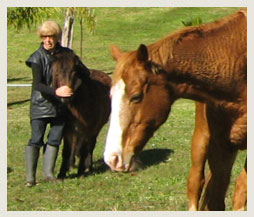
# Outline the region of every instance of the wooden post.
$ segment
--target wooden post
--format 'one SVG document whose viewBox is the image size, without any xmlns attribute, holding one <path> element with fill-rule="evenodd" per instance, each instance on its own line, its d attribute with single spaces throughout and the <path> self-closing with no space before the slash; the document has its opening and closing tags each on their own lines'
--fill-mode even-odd
<svg viewBox="0 0 254 217">
<path fill-rule="evenodd" d="M 72 8 L 68 8 L 66 14 L 65 20 L 64 27 L 62 35 L 62 38 L 61 45 L 64 47 L 72 48 L 73 33 L 74 19 L 74 9 Z"/>
</svg>

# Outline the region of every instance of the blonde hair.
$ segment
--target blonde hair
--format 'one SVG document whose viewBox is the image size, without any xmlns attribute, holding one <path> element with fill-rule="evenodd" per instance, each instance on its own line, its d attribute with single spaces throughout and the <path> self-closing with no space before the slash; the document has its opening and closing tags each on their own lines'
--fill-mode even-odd
<svg viewBox="0 0 254 217">
<path fill-rule="evenodd" d="M 55 36 L 58 41 L 62 40 L 61 39 L 62 33 L 61 27 L 54 21 L 45 21 L 38 29 L 37 33 L 42 39 L 42 37 L 47 35 L 51 35 Z"/>
</svg>

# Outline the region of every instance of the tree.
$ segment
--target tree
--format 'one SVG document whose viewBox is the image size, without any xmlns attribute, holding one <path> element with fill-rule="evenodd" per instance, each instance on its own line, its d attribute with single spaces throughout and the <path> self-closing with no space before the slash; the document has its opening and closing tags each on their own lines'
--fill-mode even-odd
<svg viewBox="0 0 254 217">
<path fill-rule="evenodd" d="M 95 18 L 94 9 L 83 7 L 77 8 L 73 7 L 67 8 L 43 7 L 17 7 L 15 8 L 8 8 L 7 13 L 7 22 L 9 26 L 13 26 L 15 29 L 19 30 L 24 27 L 31 29 L 31 27 L 36 25 L 42 22 L 50 17 L 54 14 L 58 13 L 63 13 L 63 10 L 66 11 L 65 21 L 64 24 L 62 42 L 61 42 L 63 46 L 72 47 L 73 31 L 74 20 L 76 19 L 79 21 L 81 33 L 80 42 L 80 53 L 82 58 L 83 33 L 83 29 L 84 23 L 92 35 L 95 31 L 96 20 Z"/>
<path fill-rule="evenodd" d="M 62 45 L 68 47 L 72 48 L 73 33 L 73 29 L 75 17 L 79 22 L 80 26 L 80 56 L 82 57 L 83 37 L 83 24 L 85 23 L 90 33 L 94 34 L 95 30 L 96 21 L 95 17 L 94 10 L 90 8 L 82 7 L 76 8 L 72 7 L 66 9 L 65 23 L 64 24 L 62 40 Z"/>
<path fill-rule="evenodd" d="M 72 46 L 73 35 L 74 19 L 74 9 L 70 8 L 69 7 L 66 11 L 66 13 L 64 25 L 62 37 L 62 41 L 61 42 L 62 46 L 68 47 L 71 48 Z"/>
<path fill-rule="evenodd" d="M 12 7 L 7 9 L 7 22 L 8 26 L 12 26 L 16 29 L 19 30 L 23 28 L 23 27 L 27 27 L 29 30 L 33 26 L 37 25 L 37 23 L 41 22 L 46 19 L 47 19 L 55 13 L 61 11 L 57 8 L 33 7 L 20 7 L 12 8 Z"/>
</svg>

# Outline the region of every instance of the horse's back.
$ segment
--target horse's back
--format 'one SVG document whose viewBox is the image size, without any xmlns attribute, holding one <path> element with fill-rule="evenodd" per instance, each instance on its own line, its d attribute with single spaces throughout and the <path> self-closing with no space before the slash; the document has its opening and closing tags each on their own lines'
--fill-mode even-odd
<svg viewBox="0 0 254 217">
<path fill-rule="evenodd" d="M 110 89 L 111 85 L 111 79 L 106 73 L 99 70 L 94 69 L 90 69 L 91 75 L 90 74 L 91 79 L 99 82 L 104 85 Z"/>
<path fill-rule="evenodd" d="M 87 85 L 87 89 L 85 88 L 84 91 L 88 91 L 89 92 L 87 101 L 89 101 L 89 105 L 88 106 L 85 102 L 84 105 L 85 107 L 90 110 L 87 114 L 84 114 L 86 117 L 88 113 L 92 115 L 90 117 L 93 124 L 93 128 L 97 134 L 102 127 L 108 120 L 111 110 L 110 87 L 111 89 L 111 78 L 104 72 L 99 70 L 93 69 L 89 69 L 90 71 L 90 82 L 84 84 L 85 87 Z"/>
</svg>

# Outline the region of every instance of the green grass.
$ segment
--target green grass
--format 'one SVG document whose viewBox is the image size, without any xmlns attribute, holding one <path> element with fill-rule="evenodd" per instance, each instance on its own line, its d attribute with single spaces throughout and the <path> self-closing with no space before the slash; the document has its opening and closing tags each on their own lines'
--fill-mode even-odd
<svg viewBox="0 0 254 217">
<path fill-rule="evenodd" d="M 140 157 L 144 167 L 138 171 L 131 173 L 113 173 L 103 164 L 102 157 L 108 124 L 104 127 L 100 134 L 94 153 L 94 161 L 95 173 L 84 178 L 78 178 L 67 179 L 62 183 L 43 183 L 42 162 L 41 156 L 36 174 L 41 185 L 31 188 L 25 188 L 25 171 L 24 150 L 30 136 L 29 113 L 29 107 L 30 87 L 20 88 L 8 87 L 8 117 L 7 125 L 8 165 L 9 169 L 7 199 L 9 211 L 33 210 L 37 211 L 56 210 L 89 211 L 134 210 L 147 211 L 168 210 L 187 211 L 188 203 L 186 192 L 186 186 L 190 163 L 190 146 L 194 123 L 194 102 L 187 100 L 179 100 L 174 105 L 167 121 L 155 134 L 149 141 Z M 136 49 L 140 43 L 149 44 L 161 38 L 168 33 L 183 26 L 182 21 L 187 20 L 191 17 L 200 17 L 204 23 L 212 21 L 237 10 L 237 8 L 96 8 L 97 22 L 96 34 L 92 37 L 89 33 L 85 33 L 84 51 L 84 61 L 89 67 L 103 70 L 109 72 L 113 71 L 115 64 L 109 52 L 109 44 L 116 44 L 124 50 Z M 24 29 L 20 33 L 8 27 L 8 83 L 31 83 L 31 70 L 23 64 L 27 58 L 39 45 L 39 41 L 35 34 L 35 28 L 30 31 Z M 227 210 L 232 210 L 232 197 L 235 179 L 242 169 L 246 152 L 240 152 L 232 172 L 232 181 L 226 199 Z M 76 23 L 73 49 L 79 54 L 79 29 Z M 61 160 L 60 153 L 57 162 L 56 171 L 59 171 Z M 72 169 L 71 174 L 77 172 Z"/>
</svg>

